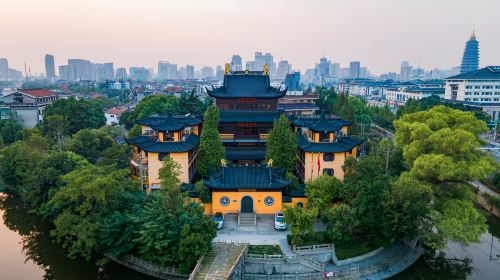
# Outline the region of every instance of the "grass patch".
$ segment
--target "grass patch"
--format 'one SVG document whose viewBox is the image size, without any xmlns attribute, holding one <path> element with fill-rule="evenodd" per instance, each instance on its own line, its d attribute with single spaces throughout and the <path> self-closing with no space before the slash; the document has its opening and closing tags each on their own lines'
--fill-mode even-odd
<svg viewBox="0 0 500 280">
<path fill-rule="evenodd" d="M 279 245 L 249 245 L 248 252 L 249 254 L 266 255 L 282 255 L 282 253 L 281 249 Z"/>
<path fill-rule="evenodd" d="M 362 255 L 372 251 L 376 249 L 378 249 L 374 247 L 369 245 L 369 244 L 361 242 L 354 242 L 351 244 L 346 244 L 346 243 L 335 245 L 335 249 L 336 255 L 339 260 L 342 260 Z"/>
<path fill-rule="evenodd" d="M 331 243 L 331 242 L 324 231 L 319 231 L 321 232 L 315 232 L 305 240 L 297 244 L 292 244 L 292 235 L 287 235 L 287 241 L 289 245 L 304 246 L 318 245 L 323 244 L 327 244 Z"/>
</svg>

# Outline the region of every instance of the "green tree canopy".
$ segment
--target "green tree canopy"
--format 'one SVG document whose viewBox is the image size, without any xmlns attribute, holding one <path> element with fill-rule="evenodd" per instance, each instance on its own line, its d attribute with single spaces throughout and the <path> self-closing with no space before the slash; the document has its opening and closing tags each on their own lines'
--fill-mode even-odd
<svg viewBox="0 0 500 280">
<path fill-rule="evenodd" d="M 67 249 L 70 257 L 81 256 L 89 260 L 97 248 L 98 243 L 99 225 L 101 220 L 111 213 L 120 210 L 120 206 L 127 205 L 121 202 L 126 194 L 138 189 L 137 183 L 128 178 L 125 169 L 117 169 L 113 167 L 98 167 L 90 165 L 87 167 L 75 170 L 63 176 L 62 179 L 65 184 L 47 203 L 44 207 L 44 213 L 49 217 L 55 217 L 54 222 L 54 230 L 51 231 L 51 235 Z"/>
<path fill-rule="evenodd" d="M 69 150 L 78 154 L 82 156 L 92 163 L 96 163 L 98 159 L 102 157 L 105 149 L 112 147 L 114 143 L 113 139 L 104 133 L 98 130 L 92 129 L 83 129 L 74 134 L 70 140 L 66 142 L 68 150 Z"/>
<path fill-rule="evenodd" d="M 320 209 L 324 209 L 330 206 L 330 205 L 335 199 L 339 199 L 341 190 L 343 186 L 341 182 L 337 178 L 333 176 L 323 175 L 312 181 L 306 183 L 306 195 L 309 201 L 308 205 Z"/>
<path fill-rule="evenodd" d="M 221 159 L 225 159 L 225 154 L 218 130 L 219 118 L 219 110 L 215 107 L 211 106 L 207 108 L 204 117 L 203 128 L 201 132 L 199 154 L 196 163 L 198 173 L 205 177 L 209 177 L 209 169 L 220 167 Z"/>
<path fill-rule="evenodd" d="M 58 99 L 44 109 L 44 122 L 52 115 L 58 115 L 62 116 L 66 122 L 65 129 L 66 127 L 66 133 L 70 135 L 87 128 L 98 128 L 104 125 L 106 121 L 103 109 L 98 105 L 92 103 L 92 102 L 81 99 L 77 100 L 73 98 L 67 99 Z"/>
<path fill-rule="evenodd" d="M 3 141 L 5 144 L 9 144 L 21 139 L 22 137 L 22 126 L 18 121 L 13 119 L 8 119 L 10 120 L 0 120 L 0 136 L 2 137 Z"/>
<path fill-rule="evenodd" d="M 301 207 L 286 207 L 285 205 L 284 216 L 285 222 L 288 224 L 291 230 L 292 238 L 292 244 L 299 244 L 308 239 L 314 232 L 314 222 L 318 212 L 316 208 L 312 208 L 308 209 Z"/>
<path fill-rule="evenodd" d="M 281 115 L 279 119 L 274 122 L 273 128 L 270 132 L 266 144 L 266 161 L 272 159 L 274 167 L 284 168 L 288 171 L 292 171 L 296 165 L 297 157 L 296 153 L 297 149 L 297 142 L 295 133 L 291 129 L 289 121 L 285 115 Z"/>
</svg>

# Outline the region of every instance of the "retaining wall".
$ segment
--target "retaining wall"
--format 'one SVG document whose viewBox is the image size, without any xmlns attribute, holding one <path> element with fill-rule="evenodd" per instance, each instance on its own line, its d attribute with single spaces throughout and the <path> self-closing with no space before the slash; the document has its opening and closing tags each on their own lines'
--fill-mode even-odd
<svg viewBox="0 0 500 280">
<path fill-rule="evenodd" d="M 363 255 L 358 256 L 351 258 L 350 258 L 343 260 L 338 260 L 334 262 L 337 266 L 340 266 L 353 263 L 354 262 L 358 262 L 373 256 L 383 250 L 383 246 L 379 248 L 374 250 Z"/>
</svg>

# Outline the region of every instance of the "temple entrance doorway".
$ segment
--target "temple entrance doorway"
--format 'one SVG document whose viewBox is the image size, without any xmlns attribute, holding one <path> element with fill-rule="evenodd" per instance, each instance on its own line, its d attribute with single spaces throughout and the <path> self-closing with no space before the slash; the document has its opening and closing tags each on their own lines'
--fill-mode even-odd
<svg viewBox="0 0 500 280">
<path fill-rule="evenodd" d="M 241 199 L 241 213 L 252 213 L 254 212 L 253 205 L 253 200 L 250 196 L 246 196 Z"/>
</svg>

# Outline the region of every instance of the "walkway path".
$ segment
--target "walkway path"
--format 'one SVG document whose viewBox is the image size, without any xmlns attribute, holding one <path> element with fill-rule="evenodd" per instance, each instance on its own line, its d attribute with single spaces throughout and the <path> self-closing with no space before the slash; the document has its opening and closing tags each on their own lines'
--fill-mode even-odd
<svg viewBox="0 0 500 280">
<path fill-rule="evenodd" d="M 413 249 L 402 242 L 395 242 L 390 248 L 385 248 L 375 255 L 363 260 L 344 265 L 338 266 L 334 264 L 325 264 L 325 272 L 329 272 L 333 271 L 337 274 L 351 269 L 358 266 L 360 279 L 386 279 L 402 271 L 414 263 L 419 258 L 422 253 L 422 249 L 420 248 Z"/>
<path fill-rule="evenodd" d="M 492 196 L 496 196 L 494 197 L 500 198 L 500 194 L 492 190 L 482 183 L 478 181 L 469 181 L 469 185 L 470 184 L 475 187 L 479 189 L 479 192 L 482 192 L 490 194 Z"/>
</svg>

